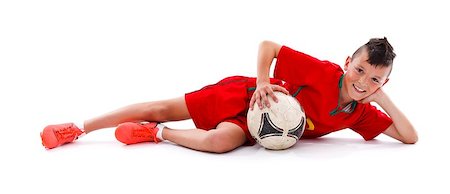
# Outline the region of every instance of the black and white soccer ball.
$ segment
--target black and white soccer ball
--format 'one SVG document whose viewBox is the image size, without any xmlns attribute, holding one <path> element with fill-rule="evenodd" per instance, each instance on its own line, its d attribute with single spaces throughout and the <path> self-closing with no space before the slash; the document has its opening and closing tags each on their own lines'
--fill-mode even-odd
<svg viewBox="0 0 450 194">
<path fill-rule="evenodd" d="M 255 102 L 253 110 L 249 110 L 247 114 L 247 122 L 250 133 L 255 140 L 262 146 L 268 149 L 275 150 L 279 150 L 286 149 L 294 145 L 301 137 L 305 129 L 306 117 L 303 109 L 298 101 L 293 97 L 280 92 L 274 92 L 274 93 L 278 99 L 278 103 L 275 103 L 271 97 L 268 97 L 271 107 L 269 108 L 265 107 L 261 110 Z"/>
</svg>

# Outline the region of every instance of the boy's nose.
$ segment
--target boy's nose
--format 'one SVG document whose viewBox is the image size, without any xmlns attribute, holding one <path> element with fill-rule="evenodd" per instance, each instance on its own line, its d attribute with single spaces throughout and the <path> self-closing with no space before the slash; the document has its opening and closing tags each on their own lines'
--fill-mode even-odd
<svg viewBox="0 0 450 194">
<path fill-rule="evenodd" d="M 366 87 L 367 85 L 367 76 L 361 76 L 359 80 L 358 79 L 358 83 L 359 83 L 361 87 Z"/>
</svg>

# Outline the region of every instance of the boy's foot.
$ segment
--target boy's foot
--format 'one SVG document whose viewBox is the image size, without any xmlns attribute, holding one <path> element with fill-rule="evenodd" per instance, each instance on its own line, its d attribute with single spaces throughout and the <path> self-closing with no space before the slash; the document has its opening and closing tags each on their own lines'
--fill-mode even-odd
<svg viewBox="0 0 450 194">
<path fill-rule="evenodd" d="M 157 138 L 158 126 L 157 128 L 158 123 L 154 122 L 145 122 L 141 123 L 129 122 L 128 122 L 120 124 L 116 129 L 115 134 L 117 140 L 123 143 L 128 145 L 133 144 L 144 142 L 157 142 L 155 143 L 161 142 L 161 140 Z"/>
<path fill-rule="evenodd" d="M 46 126 L 42 132 L 40 134 L 42 141 L 43 146 L 47 148 L 47 149 L 51 149 L 67 143 L 73 142 L 75 140 L 80 136 L 84 134 L 84 133 L 85 132 L 78 128 L 75 124 L 71 123 L 67 123 L 63 124 L 53 125 Z"/>
</svg>

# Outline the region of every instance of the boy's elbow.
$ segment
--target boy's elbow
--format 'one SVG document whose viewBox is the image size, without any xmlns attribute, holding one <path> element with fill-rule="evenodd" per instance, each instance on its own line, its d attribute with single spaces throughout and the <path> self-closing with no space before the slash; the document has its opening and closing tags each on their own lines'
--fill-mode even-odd
<svg viewBox="0 0 450 194">
<path fill-rule="evenodd" d="M 267 40 L 262 41 L 259 45 L 259 49 L 261 50 L 264 50 L 269 52 L 273 52 L 274 56 L 275 57 L 279 56 L 278 55 L 279 50 L 281 49 L 281 45 L 278 44 L 274 42 Z"/>
<path fill-rule="evenodd" d="M 260 44 L 260 46 L 264 46 L 269 44 L 273 44 L 273 42 L 268 40 L 263 40 Z"/>
<path fill-rule="evenodd" d="M 264 49 L 271 48 L 274 43 L 274 42 L 267 40 L 263 40 L 259 45 L 260 49 Z"/>
</svg>

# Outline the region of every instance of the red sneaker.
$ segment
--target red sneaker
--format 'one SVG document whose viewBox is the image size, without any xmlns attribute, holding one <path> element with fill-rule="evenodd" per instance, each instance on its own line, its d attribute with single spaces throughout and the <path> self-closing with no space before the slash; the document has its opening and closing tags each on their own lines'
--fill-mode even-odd
<svg viewBox="0 0 450 194">
<path fill-rule="evenodd" d="M 84 131 L 80 130 L 75 124 L 71 123 L 67 123 L 63 124 L 53 125 L 46 126 L 42 132 L 40 134 L 42 141 L 42 145 L 48 149 L 51 149 L 67 143 L 73 142 L 75 140 L 80 136 L 84 134 Z"/>
<path fill-rule="evenodd" d="M 117 140 L 123 143 L 128 145 L 133 144 L 144 142 L 155 142 L 157 143 L 162 141 L 156 137 L 157 131 L 158 133 L 158 129 L 157 127 L 158 123 L 154 122 L 134 123 L 136 122 L 127 122 L 121 124 L 116 128 L 115 135 Z"/>
</svg>

